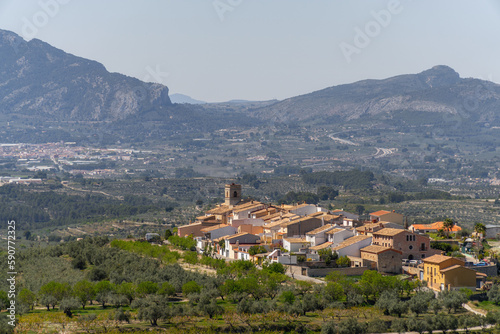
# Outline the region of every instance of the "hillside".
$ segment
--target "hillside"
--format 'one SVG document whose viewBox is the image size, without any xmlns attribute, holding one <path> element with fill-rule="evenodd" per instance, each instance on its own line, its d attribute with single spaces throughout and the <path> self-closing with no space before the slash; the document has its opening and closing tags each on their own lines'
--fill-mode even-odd
<svg viewBox="0 0 500 334">
<path fill-rule="evenodd" d="M 48 44 L 36 39 L 27 42 L 14 33 L 0 30 L 0 53 L 2 61 L 0 65 L 0 113 L 31 115 L 41 115 L 63 120 L 91 120 L 98 121 L 123 119 L 130 115 L 137 114 L 153 108 L 165 108 L 171 105 L 168 95 L 168 88 L 159 84 L 141 82 L 140 80 L 115 73 L 109 73 L 100 63 L 71 55 L 53 47 Z"/>
<path fill-rule="evenodd" d="M 319 120 L 332 119 L 346 121 L 361 119 L 377 118 L 383 115 L 385 119 L 393 117 L 400 112 L 412 112 L 415 116 L 429 113 L 437 113 L 451 117 L 457 116 L 492 125 L 500 122 L 499 112 L 500 108 L 500 86 L 491 82 L 475 79 L 466 79 L 460 78 L 459 74 L 449 67 L 445 66 L 436 66 L 418 74 L 412 74 L 402 75 L 382 80 L 365 80 L 349 84 L 335 86 L 311 93 L 287 99 L 266 107 L 254 110 L 253 115 L 261 118 L 285 121 L 301 121 L 314 119 Z"/>
</svg>

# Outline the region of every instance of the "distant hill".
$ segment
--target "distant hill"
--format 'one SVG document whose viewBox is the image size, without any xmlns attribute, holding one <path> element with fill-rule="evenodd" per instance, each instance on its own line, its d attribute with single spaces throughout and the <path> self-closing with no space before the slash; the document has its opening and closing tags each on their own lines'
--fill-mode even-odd
<svg viewBox="0 0 500 334">
<path fill-rule="evenodd" d="M 100 63 L 71 55 L 37 39 L 26 42 L 20 36 L 8 31 L 0 30 L 0 113 L 16 113 L 34 115 L 44 115 L 55 119 L 76 120 L 117 120 L 155 108 L 164 108 L 171 105 L 167 87 L 159 84 L 141 82 L 140 80 L 115 73 L 109 73 Z"/>
<path fill-rule="evenodd" d="M 172 94 L 169 96 L 172 103 L 176 103 L 183 104 L 183 103 L 190 104 L 206 104 L 207 102 L 194 99 L 189 96 L 183 94 L 175 93 L 177 94 Z"/>
<path fill-rule="evenodd" d="M 170 101 L 168 88 L 162 84 L 144 82 L 121 74 L 108 72 L 102 64 L 69 54 L 37 39 L 27 42 L 15 33 L 0 29 L 0 142 L 36 142 L 59 141 L 96 142 L 87 138 L 98 136 L 101 143 L 130 142 L 160 140 L 188 138 L 199 133 L 234 126 L 240 127 L 259 124 L 260 120 L 248 117 L 243 109 L 223 108 L 189 104 L 175 104 Z"/>
<path fill-rule="evenodd" d="M 500 85 L 490 82 L 476 79 L 462 78 L 452 68 L 445 66 L 436 66 L 418 74 L 410 74 L 397 76 L 382 80 L 365 80 L 353 83 L 330 87 L 319 91 L 287 99 L 262 108 L 255 109 L 251 112 L 252 116 L 279 121 L 329 120 L 346 121 L 361 119 L 390 118 L 400 112 L 411 113 L 415 116 L 432 113 L 455 115 L 475 121 L 499 125 L 500 115 Z"/>
</svg>

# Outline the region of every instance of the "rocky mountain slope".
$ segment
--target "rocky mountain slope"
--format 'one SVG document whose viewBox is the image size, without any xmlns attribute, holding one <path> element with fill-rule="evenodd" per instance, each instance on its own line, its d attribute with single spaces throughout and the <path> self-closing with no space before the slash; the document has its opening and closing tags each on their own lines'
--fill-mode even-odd
<svg viewBox="0 0 500 334">
<path fill-rule="evenodd" d="M 148 83 L 116 73 L 109 73 L 100 63 L 71 55 L 37 39 L 26 42 L 20 36 L 8 31 L 0 30 L 0 113 L 44 116 L 54 119 L 66 120 L 109 121 L 119 120 L 153 109 L 164 109 L 172 104 L 168 96 L 168 88 L 159 84 Z"/>
<path fill-rule="evenodd" d="M 412 112 L 417 114 L 422 112 L 443 113 L 451 116 L 455 115 L 481 122 L 498 123 L 500 118 L 500 85 L 481 80 L 460 78 L 459 74 L 449 67 L 445 66 L 436 66 L 430 69 L 417 74 L 402 75 L 382 80 L 366 80 L 348 84 L 330 87 L 322 90 L 284 100 L 263 108 L 253 110 L 252 115 L 260 118 L 285 121 L 301 121 L 315 119 L 333 118 L 344 121 L 355 120 L 361 118 L 371 118 L 398 112 Z"/>
</svg>

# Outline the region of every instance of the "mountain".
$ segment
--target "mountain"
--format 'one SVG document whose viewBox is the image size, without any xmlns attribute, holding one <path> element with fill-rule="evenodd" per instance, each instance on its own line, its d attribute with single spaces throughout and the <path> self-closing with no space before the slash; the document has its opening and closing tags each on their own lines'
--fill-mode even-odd
<svg viewBox="0 0 500 334">
<path fill-rule="evenodd" d="M 172 103 L 176 103 L 181 104 L 185 103 L 188 104 L 206 104 L 207 102 L 194 99 L 189 96 L 183 94 L 175 93 L 177 94 L 172 94 L 169 96 Z"/>
<path fill-rule="evenodd" d="M 27 42 L 16 34 L 8 31 L 0 30 L 0 100 L 0 113 L 7 114 L 35 115 L 49 117 L 54 120 L 115 121 L 153 109 L 159 110 L 167 108 L 171 105 L 167 87 L 159 84 L 141 82 L 140 80 L 115 73 L 108 72 L 102 64 L 69 54 L 37 39 Z"/>
<path fill-rule="evenodd" d="M 348 121 L 360 119 L 372 119 L 381 117 L 390 118 L 400 113 L 411 113 L 415 116 L 421 114 L 436 113 L 467 118 L 479 122 L 498 124 L 500 119 L 500 86 L 491 82 L 468 78 L 460 78 L 459 74 L 449 67 L 445 66 L 436 66 L 430 69 L 417 74 L 401 75 L 382 80 L 365 80 L 349 84 L 334 86 L 318 91 L 284 100 L 265 107 L 256 109 L 251 111 L 252 116 L 267 119 L 285 121 L 298 121 L 313 120 L 322 121 L 330 119 L 338 121 Z"/>
</svg>

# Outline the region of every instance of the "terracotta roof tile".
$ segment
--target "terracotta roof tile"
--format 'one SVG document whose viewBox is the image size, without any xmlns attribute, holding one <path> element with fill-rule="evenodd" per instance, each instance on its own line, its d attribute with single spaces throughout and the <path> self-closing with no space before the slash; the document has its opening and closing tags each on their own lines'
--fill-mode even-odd
<svg viewBox="0 0 500 334">
<path fill-rule="evenodd" d="M 361 241 L 371 238 L 370 236 L 360 235 L 359 236 L 355 236 L 347 239 L 345 240 L 340 244 L 336 247 L 332 249 L 334 250 L 338 250 L 346 247 Z"/>
<path fill-rule="evenodd" d="M 369 214 L 371 216 L 381 216 L 392 212 L 384 210 L 380 210 Z"/>
<path fill-rule="evenodd" d="M 334 227 L 334 225 L 330 224 L 326 224 L 326 225 L 319 227 L 306 233 L 306 235 L 314 235 L 325 231 Z"/>
<path fill-rule="evenodd" d="M 324 242 L 326 243 L 322 243 L 322 244 L 311 247 L 308 249 L 315 251 L 323 249 L 330 247 L 333 243 L 331 242 Z"/>
<path fill-rule="evenodd" d="M 424 258 L 423 261 L 425 263 L 429 263 L 438 264 L 450 259 L 452 259 L 452 257 L 441 255 L 434 255 L 427 258 Z"/>
<path fill-rule="evenodd" d="M 388 228 L 384 228 L 378 231 L 374 232 L 373 231 L 373 235 L 393 236 L 404 232 L 406 231 L 402 229 Z"/>
<path fill-rule="evenodd" d="M 363 252 L 365 252 L 377 254 L 390 250 L 397 252 L 401 254 L 402 254 L 402 252 L 398 250 L 388 247 L 381 246 L 377 245 L 370 245 L 360 249 Z"/>
</svg>

